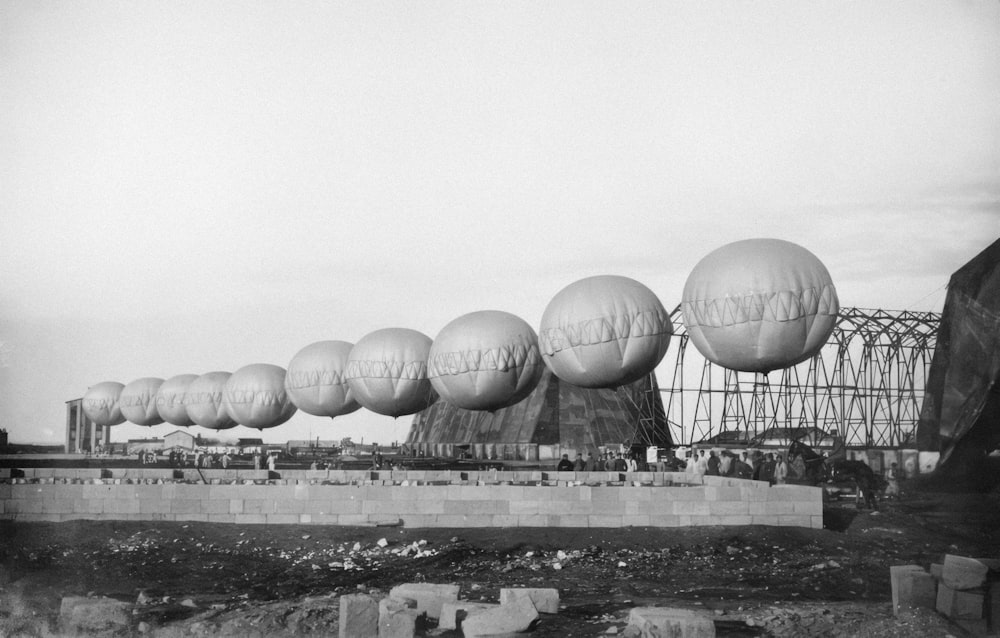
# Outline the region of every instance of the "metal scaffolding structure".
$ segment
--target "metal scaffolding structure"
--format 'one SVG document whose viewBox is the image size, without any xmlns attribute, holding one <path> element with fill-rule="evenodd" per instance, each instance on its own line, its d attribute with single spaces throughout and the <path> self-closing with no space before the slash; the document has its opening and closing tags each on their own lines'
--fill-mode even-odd
<svg viewBox="0 0 1000 638">
<path fill-rule="evenodd" d="M 941 313 L 854 308 L 842 308 L 831 338 L 819 353 L 804 363 L 766 375 L 732 371 L 708 362 L 694 347 L 688 348 L 689 340 L 679 306 L 671 313 L 675 332 L 659 373 L 661 381 L 667 376 L 662 369 L 673 361 L 672 381 L 660 390 L 671 434 L 675 444 L 689 445 L 724 431 L 747 430 L 752 436 L 772 427 L 818 427 L 826 431 L 836 430 L 850 446 L 893 447 L 912 444 L 923 400 L 924 386 L 936 343 Z"/>
</svg>

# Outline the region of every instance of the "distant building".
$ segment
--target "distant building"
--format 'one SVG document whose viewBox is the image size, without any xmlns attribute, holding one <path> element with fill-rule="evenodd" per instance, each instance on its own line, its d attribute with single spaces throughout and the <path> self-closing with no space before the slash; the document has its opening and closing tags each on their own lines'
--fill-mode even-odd
<svg viewBox="0 0 1000 638">
<path fill-rule="evenodd" d="M 264 446 L 263 440 L 260 438 L 239 438 L 237 444 L 239 449 L 238 453 L 243 454 L 250 454 L 262 451 Z"/>
<path fill-rule="evenodd" d="M 192 451 L 195 447 L 195 436 L 188 432 L 183 430 L 177 430 L 168 434 L 163 437 L 163 445 L 164 449 L 181 448 Z"/>
<path fill-rule="evenodd" d="M 145 438 L 141 439 L 128 439 L 127 452 L 129 454 L 136 454 L 139 450 L 158 452 L 164 449 L 164 439 L 156 438 Z"/>
<path fill-rule="evenodd" d="M 82 398 L 67 401 L 67 423 L 65 443 L 65 453 L 95 453 L 102 450 L 109 450 L 111 427 L 98 425 L 91 421 L 84 412 L 82 406 Z"/>
</svg>

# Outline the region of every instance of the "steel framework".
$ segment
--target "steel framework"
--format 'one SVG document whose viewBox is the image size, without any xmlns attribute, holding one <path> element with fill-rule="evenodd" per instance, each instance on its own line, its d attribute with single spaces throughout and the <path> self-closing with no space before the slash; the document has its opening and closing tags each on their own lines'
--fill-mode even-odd
<svg viewBox="0 0 1000 638">
<path fill-rule="evenodd" d="M 817 355 L 803 363 L 768 375 L 736 372 L 708 362 L 694 347 L 690 348 L 679 305 L 672 313 L 675 333 L 660 369 L 673 363 L 672 381 L 661 390 L 671 435 L 676 444 L 689 445 L 724 431 L 745 430 L 756 435 L 771 427 L 819 427 L 826 431 L 835 430 L 852 446 L 895 447 L 912 443 L 923 399 L 924 387 L 935 345 L 941 313 L 853 308 L 842 308 L 831 339 Z"/>
</svg>

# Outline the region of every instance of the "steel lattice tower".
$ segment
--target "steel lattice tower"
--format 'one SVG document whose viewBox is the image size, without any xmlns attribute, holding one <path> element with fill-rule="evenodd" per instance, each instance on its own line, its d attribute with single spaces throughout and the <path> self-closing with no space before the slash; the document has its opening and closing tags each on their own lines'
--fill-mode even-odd
<svg viewBox="0 0 1000 638">
<path fill-rule="evenodd" d="M 727 430 L 748 430 L 755 435 L 770 427 L 819 427 L 827 431 L 836 429 L 850 445 L 895 447 L 912 443 L 922 403 L 926 379 L 935 345 L 941 313 L 842 308 L 833 334 L 819 354 L 799 365 L 767 375 L 735 372 L 710 363 L 694 347 L 690 347 L 679 306 L 672 312 L 675 333 L 661 367 L 673 360 L 673 373 L 670 384 L 661 390 L 673 442 L 688 445 Z"/>
</svg>

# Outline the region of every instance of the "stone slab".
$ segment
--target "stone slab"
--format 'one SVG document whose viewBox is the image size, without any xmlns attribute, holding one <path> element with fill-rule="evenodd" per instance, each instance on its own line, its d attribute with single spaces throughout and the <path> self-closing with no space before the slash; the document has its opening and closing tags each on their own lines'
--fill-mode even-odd
<svg viewBox="0 0 1000 638">
<path fill-rule="evenodd" d="M 890 576 L 894 616 L 899 616 L 901 612 L 916 608 L 936 609 L 936 584 L 934 578 L 926 571 L 918 565 L 890 566 Z"/>
<path fill-rule="evenodd" d="M 711 617 L 703 612 L 685 609 L 658 607 L 642 607 L 631 609 L 628 618 L 629 628 L 636 628 L 639 632 L 638 637 L 643 638 L 715 638 L 716 634 L 714 622 Z"/>
<path fill-rule="evenodd" d="M 509 604 L 490 609 L 470 612 L 468 616 L 462 623 L 462 633 L 465 638 L 482 638 L 509 635 L 529 630 L 540 616 L 528 597 L 517 597 Z"/>
<path fill-rule="evenodd" d="M 985 593 L 979 592 L 955 590 L 942 582 L 937 587 L 936 610 L 947 617 L 953 619 L 984 619 L 985 599 Z"/>
<path fill-rule="evenodd" d="M 368 594 L 348 594 L 340 597 L 339 638 L 378 638 L 379 632 L 379 621 L 380 613 L 378 601 Z"/>
<path fill-rule="evenodd" d="M 379 601 L 378 606 L 379 611 L 378 618 L 378 638 L 414 638 L 417 634 L 418 629 L 423 628 L 420 619 L 425 615 L 410 607 L 406 602 L 389 597 Z"/>
<path fill-rule="evenodd" d="M 460 601 L 456 602 L 443 603 L 438 628 L 448 630 L 455 630 L 460 629 L 462 621 L 472 613 L 493 609 L 499 607 L 497 603 L 491 603 L 467 601 Z"/>
<path fill-rule="evenodd" d="M 392 588 L 389 594 L 391 598 L 402 599 L 411 599 L 417 601 L 417 612 L 426 613 L 428 617 L 436 619 L 440 617 L 442 605 L 447 602 L 458 602 L 459 585 L 425 583 L 406 583 Z"/>
<path fill-rule="evenodd" d="M 534 606 L 537 611 L 541 613 L 548 613 L 553 614 L 558 613 L 559 609 L 560 595 L 558 590 L 554 588 L 501 588 L 500 593 L 500 605 L 507 605 L 512 603 L 517 599 L 523 597 L 527 598 Z"/>
</svg>

